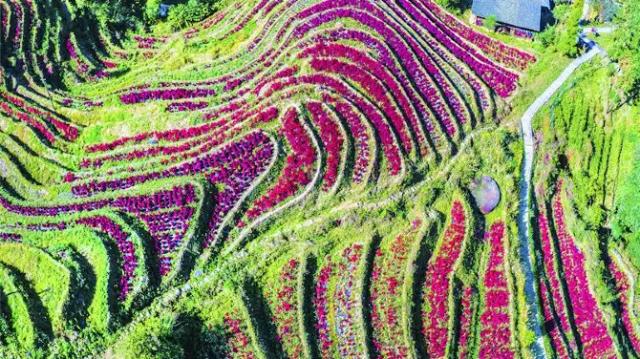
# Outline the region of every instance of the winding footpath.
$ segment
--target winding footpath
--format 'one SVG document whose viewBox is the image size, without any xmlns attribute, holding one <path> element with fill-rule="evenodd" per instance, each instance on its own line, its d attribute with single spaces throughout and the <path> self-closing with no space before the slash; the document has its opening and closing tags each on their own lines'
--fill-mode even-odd
<svg viewBox="0 0 640 359">
<path fill-rule="evenodd" d="M 526 111 L 521 119 L 521 133 L 524 145 L 524 158 L 522 163 L 519 190 L 518 236 L 519 240 L 519 254 L 521 265 L 525 278 L 525 295 L 528 308 L 528 327 L 534 334 L 536 339 L 531 348 L 535 358 L 548 358 L 545 350 L 538 297 L 532 265 L 530 242 L 530 215 L 532 186 L 533 162 L 535 154 L 535 147 L 532 126 L 532 120 L 538 112 L 552 97 L 579 67 L 592 59 L 597 55 L 606 53 L 596 43 L 581 34 L 579 38 L 589 46 L 589 51 L 572 61 L 569 65 L 560 75 L 533 103 Z"/>
</svg>

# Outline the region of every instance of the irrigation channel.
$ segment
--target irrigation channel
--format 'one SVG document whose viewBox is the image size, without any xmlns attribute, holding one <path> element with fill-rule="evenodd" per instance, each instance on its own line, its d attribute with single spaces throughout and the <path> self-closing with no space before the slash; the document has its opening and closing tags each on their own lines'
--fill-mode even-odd
<svg viewBox="0 0 640 359">
<path fill-rule="evenodd" d="M 579 42 L 584 43 L 589 50 L 585 53 L 571 62 L 559 76 L 528 108 L 521 119 L 521 134 L 524 145 L 524 155 L 519 186 L 519 205 L 518 222 L 519 256 L 525 279 L 525 294 L 528 311 L 528 328 L 535 334 L 535 340 L 532 345 L 531 350 L 535 358 L 548 358 L 545 349 L 542 328 L 540 320 L 541 317 L 531 257 L 530 236 L 530 213 L 532 188 L 533 161 L 535 154 L 535 147 L 532 126 L 532 120 L 538 112 L 552 97 L 579 67 L 592 59 L 597 55 L 606 53 L 593 41 L 587 38 L 585 34 L 581 33 L 578 38 Z"/>
</svg>

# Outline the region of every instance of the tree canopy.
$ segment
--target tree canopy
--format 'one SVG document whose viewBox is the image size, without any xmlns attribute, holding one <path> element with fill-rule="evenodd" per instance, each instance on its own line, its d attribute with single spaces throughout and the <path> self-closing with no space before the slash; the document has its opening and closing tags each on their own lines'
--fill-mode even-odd
<svg viewBox="0 0 640 359">
<path fill-rule="evenodd" d="M 640 16 L 640 2 L 636 0 L 624 0 L 616 18 L 617 28 L 614 34 L 614 45 L 610 55 L 619 64 L 622 74 L 618 80 L 620 88 L 625 92 L 625 100 L 631 102 L 637 101 L 640 95 L 640 51 L 637 50 L 640 48 Z"/>
</svg>

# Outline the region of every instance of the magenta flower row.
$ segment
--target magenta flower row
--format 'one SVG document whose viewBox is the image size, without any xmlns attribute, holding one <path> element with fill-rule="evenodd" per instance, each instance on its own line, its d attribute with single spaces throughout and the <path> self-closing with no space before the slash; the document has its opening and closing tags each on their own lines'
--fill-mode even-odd
<svg viewBox="0 0 640 359">
<path fill-rule="evenodd" d="M 158 38 L 154 37 L 145 37 L 137 35 L 134 35 L 134 39 L 137 43 L 139 49 L 149 49 L 153 48 L 156 44 L 161 43 L 165 43 L 167 39 L 166 37 L 162 37 Z"/>
<path fill-rule="evenodd" d="M 26 114 L 21 115 L 24 119 L 27 114 L 41 118 L 44 122 L 49 123 L 54 126 L 56 130 L 63 134 L 66 139 L 72 141 L 78 138 L 78 129 L 71 125 L 58 119 L 51 114 L 28 104 L 22 99 L 8 93 L 0 92 L 0 96 L 19 109 Z M 35 119 L 32 119 L 28 122 L 35 122 Z M 6 110 L 5 105 L 2 110 Z M 21 116 L 20 114 L 15 116 Z"/>
<path fill-rule="evenodd" d="M 131 196 L 126 196 L 110 199 L 105 199 L 54 206 L 33 207 L 14 204 L 0 196 L 0 204 L 6 209 L 11 212 L 26 216 L 55 216 L 72 213 L 97 210 L 108 207 L 123 210 L 134 214 L 157 210 L 165 208 L 180 207 L 187 205 L 195 201 L 195 191 L 193 185 L 186 185 L 182 186 L 176 186 L 171 189 L 159 191 L 149 195 Z"/>
<path fill-rule="evenodd" d="M 321 103 L 315 102 L 307 104 L 307 108 L 311 114 L 312 119 L 319 129 L 320 138 L 321 138 L 327 158 L 326 161 L 325 172 L 323 178 L 323 190 L 328 190 L 334 185 L 337 180 L 343 145 L 344 140 L 334 119 L 332 119 L 323 107 Z"/>
<path fill-rule="evenodd" d="M 554 249 L 549 230 L 549 224 L 545 215 L 542 212 L 538 217 L 538 225 L 540 236 L 543 261 L 543 266 L 548 280 L 549 286 L 545 285 L 544 279 L 540 279 L 541 285 L 540 296 L 546 297 L 547 293 L 543 289 L 547 290 L 551 296 L 551 300 L 550 305 L 552 305 L 559 319 L 559 329 L 570 337 L 569 344 L 571 350 L 575 352 L 578 348 L 575 339 L 571 337 L 572 330 L 569 323 L 568 313 L 565 304 L 565 300 L 561 283 L 559 274 L 556 270 L 555 264 L 558 260 Z"/>
<path fill-rule="evenodd" d="M 496 358 L 514 358 L 515 354 L 511 347 L 512 340 L 510 302 L 511 295 L 507 279 L 508 271 L 505 261 L 506 252 L 504 247 L 505 233 L 505 223 L 500 221 L 491 225 L 489 232 L 484 235 L 490 249 L 486 271 L 483 278 L 484 292 L 484 307 L 480 319 L 481 330 L 480 335 L 482 339 L 480 342 L 479 357 L 483 359 Z"/>
<path fill-rule="evenodd" d="M 78 220 L 77 223 L 81 224 L 107 234 L 110 238 L 114 240 L 119 250 L 122 260 L 122 265 L 121 269 L 122 273 L 119 285 L 119 300 L 125 300 L 133 283 L 135 270 L 138 264 L 133 243 L 128 239 L 128 235 L 123 231 L 119 225 L 107 217 L 103 216 L 96 216 Z"/>
<path fill-rule="evenodd" d="M 401 291 L 405 278 L 406 263 L 409 257 L 413 242 L 417 237 L 417 231 L 421 226 L 421 222 L 418 218 L 410 228 L 394 238 L 386 252 L 378 248 L 375 254 L 371 278 L 370 300 L 371 312 L 371 323 L 373 330 L 372 341 L 378 355 L 385 358 L 405 358 L 409 356 L 410 350 L 403 338 L 404 332 L 402 321 L 403 300 Z"/>
<path fill-rule="evenodd" d="M 297 289 L 297 276 L 300 269 L 298 260 L 290 259 L 284 266 L 281 271 L 275 293 L 268 289 L 266 295 L 272 309 L 272 321 L 276 324 L 277 339 L 282 345 L 288 357 L 295 358 L 303 357 L 303 349 L 298 327 L 298 316 L 297 305 L 298 301 L 296 287 Z"/>
<path fill-rule="evenodd" d="M 331 357 L 331 349 L 333 346 L 333 342 L 331 335 L 329 321 L 329 283 L 332 272 L 332 267 L 330 263 L 322 267 L 318 274 L 316 279 L 315 292 L 313 299 L 313 303 L 315 310 L 315 316 L 316 320 L 314 325 L 318 335 L 319 347 L 322 357 Z"/>
<path fill-rule="evenodd" d="M 307 185 L 311 180 L 311 175 L 316 158 L 316 152 L 306 130 L 300 121 L 298 112 L 295 108 L 291 108 L 285 113 L 280 132 L 284 135 L 292 150 L 292 154 L 287 156 L 285 165 L 279 178 L 272 188 L 265 194 L 256 200 L 253 205 L 247 212 L 247 216 L 253 219 L 272 208 L 294 194 L 303 186 Z"/>
<path fill-rule="evenodd" d="M 473 305 L 473 301 L 476 295 L 475 290 L 471 286 L 467 286 L 463 289 L 461 301 L 460 300 L 461 311 L 459 319 L 460 323 L 460 327 L 457 346 L 457 359 L 464 359 L 468 357 L 469 349 L 469 340 L 472 336 Z"/>
<path fill-rule="evenodd" d="M 186 88 L 173 88 L 169 89 L 141 90 L 126 93 L 120 96 L 120 100 L 125 104 L 134 104 L 141 103 L 153 100 L 160 100 L 164 101 L 171 100 L 190 99 L 213 96 L 217 93 L 213 89 L 201 88 L 196 88 L 192 89 Z"/>
<path fill-rule="evenodd" d="M 170 104 L 166 107 L 166 112 L 184 112 L 195 111 L 200 110 L 206 108 L 209 104 L 203 101 L 196 102 L 190 101 L 186 101 L 184 102 L 174 102 Z"/>
<path fill-rule="evenodd" d="M 621 305 L 622 323 L 626 333 L 636 354 L 640 352 L 640 335 L 635 323 L 636 319 L 635 314 L 632 307 L 633 303 L 631 296 L 633 292 L 629 291 L 632 289 L 632 278 L 626 274 L 616 261 L 617 260 L 612 259 L 609 268 L 615 282 L 617 291 L 621 294 L 619 297 Z"/>
<path fill-rule="evenodd" d="M 451 315 L 449 311 L 449 299 L 452 288 L 451 278 L 462 249 L 466 230 L 466 218 L 463 205 L 460 201 L 454 201 L 450 213 L 450 223 L 443 235 L 441 244 L 436 257 L 428 265 L 425 283 L 426 302 L 428 310 L 423 313 L 423 328 L 427 346 L 427 352 L 430 357 L 441 358 L 445 356 L 448 334 L 449 319 Z"/>
<path fill-rule="evenodd" d="M 575 244 L 574 240 L 567 230 L 564 219 L 564 210 L 560 194 L 562 190 L 562 181 L 558 181 L 558 194 L 554 197 L 553 208 L 553 214 L 562 266 L 565 274 L 564 276 L 573 310 L 573 314 L 583 349 L 583 355 L 588 358 L 616 358 L 613 340 L 609 333 L 601 311 L 591 291 L 585 268 L 585 260 L 584 255 Z"/>
<path fill-rule="evenodd" d="M 561 328 L 556 322 L 552 308 L 553 304 L 549 299 L 547 285 L 542 279 L 540 282 L 540 291 L 541 301 L 545 323 L 544 327 L 550 338 L 554 350 L 559 359 L 566 359 L 570 358 L 566 344 L 562 336 Z"/>
<path fill-rule="evenodd" d="M 233 314 L 228 313 L 224 315 L 224 324 L 225 328 L 228 333 L 227 342 L 231 356 L 246 359 L 256 359 L 256 357 L 251 348 L 252 348 L 251 338 L 249 335 L 247 327 L 243 322 L 236 318 L 238 314 L 236 310 Z"/>
<path fill-rule="evenodd" d="M 363 247 L 359 244 L 353 244 L 343 250 L 342 256 L 336 266 L 336 273 L 341 273 L 336 286 L 332 300 L 334 301 L 334 331 L 336 338 L 337 352 L 337 356 L 343 358 L 351 357 L 353 358 L 362 356 L 362 353 L 358 350 L 361 346 L 363 338 L 356 327 L 356 322 L 361 316 L 358 310 L 361 310 L 360 303 L 360 298 L 355 285 L 358 278 L 358 267 L 363 254 Z"/>
</svg>

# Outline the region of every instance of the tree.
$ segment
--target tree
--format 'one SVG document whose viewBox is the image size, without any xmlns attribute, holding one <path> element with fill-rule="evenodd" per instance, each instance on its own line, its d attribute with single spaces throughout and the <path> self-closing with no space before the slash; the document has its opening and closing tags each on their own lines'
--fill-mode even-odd
<svg viewBox="0 0 640 359">
<path fill-rule="evenodd" d="M 98 0 L 90 2 L 86 2 L 85 7 L 78 12 L 88 17 L 94 17 L 102 27 L 107 29 L 115 34 L 117 38 L 123 38 L 125 33 L 129 30 L 134 29 L 138 26 L 142 17 L 142 13 L 144 9 L 144 0 Z"/>
<path fill-rule="evenodd" d="M 640 145 L 636 145 L 634 155 L 635 160 L 631 171 L 627 177 L 621 181 L 621 187 L 616 196 L 616 204 L 612 227 L 614 236 L 619 237 L 629 234 L 632 236 L 626 239 L 631 242 L 640 242 L 640 191 L 637 190 L 640 186 Z"/>
<path fill-rule="evenodd" d="M 494 31 L 496 28 L 497 23 L 497 19 L 495 15 L 491 15 L 484 20 L 484 26 L 488 29 L 492 31 Z"/>
<path fill-rule="evenodd" d="M 617 28 L 614 33 L 614 42 L 612 51 L 609 52 L 611 56 L 619 65 L 623 75 L 618 78 L 618 85 L 624 93 L 625 97 L 625 102 L 636 102 L 640 96 L 640 50 L 640 37 L 637 35 L 640 34 L 640 1 L 634 0 L 624 0 L 616 18 Z"/>
<path fill-rule="evenodd" d="M 471 1 L 469 0 L 437 0 L 437 3 L 443 7 L 455 13 L 460 14 L 465 10 L 470 7 Z"/>
<path fill-rule="evenodd" d="M 134 330 L 122 340 L 116 348 L 117 356 L 127 359 L 167 359 L 180 358 L 184 357 L 184 351 L 179 339 L 174 334 L 176 322 L 176 317 L 170 314 L 157 317 L 152 317 L 148 319 L 141 325 L 135 326 Z"/>
<path fill-rule="evenodd" d="M 162 0 L 147 0 L 145 6 L 145 19 L 150 23 L 151 23 L 155 22 L 158 18 L 159 12 L 159 8 Z"/>
<path fill-rule="evenodd" d="M 553 14 L 562 22 L 562 26 L 557 26 L 557 38 L 556 47 L 558 51 L 567 56 L 574 57 L 578 55 L 577 37 L 578 37 L 580 30 L 579 24 L 582 13 L 582 1 L 578 1 L 573 4 L 567 14 L 566 8 Z M 561 16 L 566 17 L 566 18 L 559 17 Z"/>
</svg>

